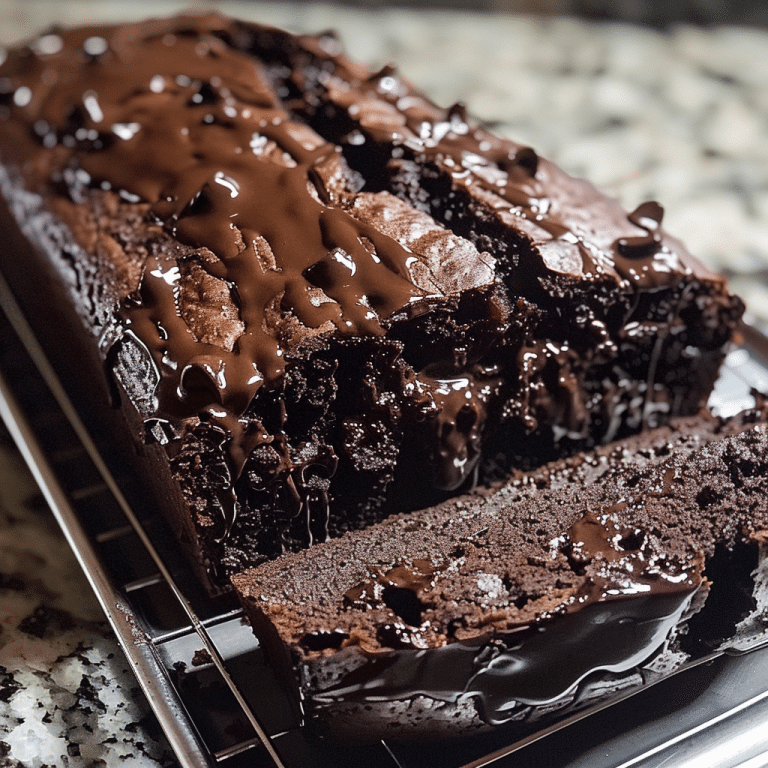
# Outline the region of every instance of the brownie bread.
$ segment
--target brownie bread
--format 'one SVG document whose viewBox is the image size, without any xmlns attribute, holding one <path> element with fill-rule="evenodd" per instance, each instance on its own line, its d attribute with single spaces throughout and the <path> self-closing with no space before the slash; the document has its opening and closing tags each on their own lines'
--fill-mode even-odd
<svg viewBox="0 0 768 768">
<path fill-rule="evenodd" d="M 375 73 L 347 58 L 329 36 L 298 36 L 209 13 L 122 26 L 53 30 L 7 52 L 0 68 L 0 185 L 12 218 L 3 220 L 3 232 L 27 243 L 22 264 L 9 252 L 0 259 L 4 273 L 55 270 L 115 382 L 126 420 L 141 426 L 136 450 L 152 459 L 165 483 L 175 524 L 203 578 L 221 586 L 225 574 L 370 524 L 393 512 L 434 503 L 500 466 L 533 465 L 697 410 L 704 404 L 743 307 L 739 300 L 661 227 L 661 207 L 649 202 L 627 215 L 617 203 L 518 145 L 497 138 L 468 120 L 460 108 L 438 109 L 389 69 Z"/>
<path fill-rule="evenodd" d="M 560 717 L 652 681 L 721 648 L 744 649 L 765 640 L 768 627 L 768 431 L 765 407 L 725 422 L 703 415 L 547 466 L 530 474 L 517 473 L 508 483 L 410 514 L 394 516 L 379 524 L 235 575 L 233 581 L 254 629 L 308 718 L 320 733 L 347 740 L 452 736 L 506 724 L 519 735 L 540 725 L 541 718 Z"/>
</svg>

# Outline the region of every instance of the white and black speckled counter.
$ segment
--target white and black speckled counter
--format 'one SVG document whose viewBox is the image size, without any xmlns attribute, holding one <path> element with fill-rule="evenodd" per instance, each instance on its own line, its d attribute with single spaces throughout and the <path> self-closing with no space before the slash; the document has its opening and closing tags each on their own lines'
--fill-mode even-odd
<svg viewBox="0 0 768 768">
<path fill-rule="evenodd" d="M 170 752 L 139 691 L 138 686 L 101 613 L 98 604 L 32 478 L 4 429 L 0 424 L 0 766 L 34 768 L 69 766 L 123 766 L 133 768 L 172 764 Z"/>
<path fill-rule="evenodd" d="M 627 25 L 582 23 L 574 20 L 386 10 L 364 12 L 314 4 L 273 3 L 217 4 L 218 9 L 307 32 L 337 27 L 352 54 L 375 65 L 396 61 L 402 72 L 441 104 L 464 100 L 473 114 L 500 126 L 500 130 L 621 198 L 629 209 L 648 198 L 658 199 L 668 209 L 664 224 L 707 263 L 732 275 L 733 283 L 756 314 L 768 317 L 768 31 L 734 27 L 680 28 L 665 34 Z M 83 578 L 12 446 L 0 439 L 0 766 L 154 766 L 174 763 Z M 136 1 L 130 4 L 96 2 L 7 0 L 0 8 L 0 30 L 8 43 L 52 23 L 72 24 L 89 19 L 119 20 L 175 11 L 191 4 Z"/>
</svg>

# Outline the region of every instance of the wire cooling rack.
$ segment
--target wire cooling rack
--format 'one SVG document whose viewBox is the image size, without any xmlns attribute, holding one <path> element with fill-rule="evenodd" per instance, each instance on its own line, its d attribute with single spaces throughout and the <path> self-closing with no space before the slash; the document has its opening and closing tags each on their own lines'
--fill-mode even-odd
<svg viewBox="0 0 768 768">
<path fill-rule="evenodd" d="M 703 766 L 756 768 L 768 763 L 768 648 L 742 657 L 718 656 L 600 711 L 584 712 L 521 740 L 500 729 L 489 735 L 440 744 L 399 745 L 382 742 L 364 747 L 317 745 L 295 724 L 288 701 L 264 660 L 259 646 L 233 596 L 210 599 L 196 581 L 161 518 L 136 503 L 128 504 L 126 491 L 137 479 L 110 470 L 57 378 L 4 280 L 0 280 L 0 414 L 14 437 L 77 556 L 182 767 L 327 768 L 350 764 L 364 768 L 475 768 L 486 765 L 526 767 Z M 752 404 L 751 387 L 768 390 L 768 370 L 756 350 L 763 337 L 753 328 L 752 347 L 732 351 L 711 403 L 726 415 Z"/>
</svg>

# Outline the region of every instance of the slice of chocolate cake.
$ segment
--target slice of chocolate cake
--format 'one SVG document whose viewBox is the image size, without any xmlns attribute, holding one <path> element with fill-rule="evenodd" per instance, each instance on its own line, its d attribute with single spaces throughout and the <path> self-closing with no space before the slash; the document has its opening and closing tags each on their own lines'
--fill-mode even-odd
<svg viewBox="0 0 768 768">
<path fill-rule="evenodd" d="M 43 275 L 55 272 L 113 380 L 127 421 L 140 427 L 133 451 L 145 459 L 201 576 L 221 586 L 224 574 L 375 522 L 393 512 L 435 503 L 496 466 L 535 464 L 701 408 L 743 307 L 724 285 L 662 230 L 660 207 L 647 203 L 630 215 L 587 183 L 575 180 L 534 154 L 472 125 L 459 109 L 439 110 L 389 70 L 375 74 L 339 53 L 329 37 L 301 37 L 209 13 L 121 26 L 55 30 L 7 52 L 0 67 L 0 185 L 10 213 L 2 217 L 5 237 L 18 245 L 0 255 L 0 264 L 26 305 L 39 304 Z M 71 345 L 57 321 L 40 328 L 53 347 Z M 104 376 L 98 363 L 77 376 Z"/>
<path fill-rule="evenodd" d="M 724 423 L 704 415 L 551 465 L 481 493 L 466 495 L 422 511 L 391 517 L 383 523 L 239 574 L 232 579 L 254 629 L 309 720 L 322 734 L 349 740 L 456 736 L 506 724 L 523 734 L 543 718 L 560 717 L 673 672 L 687 662 L 726 647 L 743 649 L 766 640 L 768 595 L 766 591 L 768 516 L 768 413 L 761 408 Z"/>
</svg>

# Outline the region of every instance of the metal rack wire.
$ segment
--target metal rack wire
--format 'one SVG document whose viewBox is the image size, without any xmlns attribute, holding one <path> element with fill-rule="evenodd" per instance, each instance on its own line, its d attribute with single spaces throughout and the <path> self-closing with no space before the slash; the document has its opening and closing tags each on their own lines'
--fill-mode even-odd
<svg viewBox="0 0 768 768">
<path fill-rule="evenodd" d="M 371 768 L 479 768 L 490 763 L 509 765 L 505 756 L 588 714 L 583 713 L 520 741 L 500 732 L 455 744 L 424 747 L 380 743 L 361 748 L 320 746 L 312 742 L 294 722 L 286 698 L 262 657 L 259 646 L 233 597 L 209 598 L 198 585 L 161 518 L 128 503 L 124 489 L 137 480 L 129 476 L 116 476 L 97 448 L 35 338 L 5 281 L 0 278 L 0 414 L 17 442 L 92 585 L 128 659 L 183 768 L 206 766 L 288 768 L 322 768 L 326 766 L 355 765 Z M 759 360 L 743 349 L 729 359 L 728 372 L 715 393 L 714 402 L 727 412 L 749 404 L 751 386 L 768 388 L 768 373 Z M 754 715 L 755 707 L 768 706 L 768 680 L 757 680 L 755 690 L 745 692 L 731 708 L 705 716 L 722 720 L 732 710 Z M 515 765 L 539 765 L 535 745 L 517 753 Z M 672 744 L 685 738 L 686 729 L 666 740 Z M 693 734 L 702 723 L 690 723 L 687 730 Z M 661 754 L 663 738 L 652 747 Z M 707 673 L 699 673 L 706 688 Z"/>
</svg>

